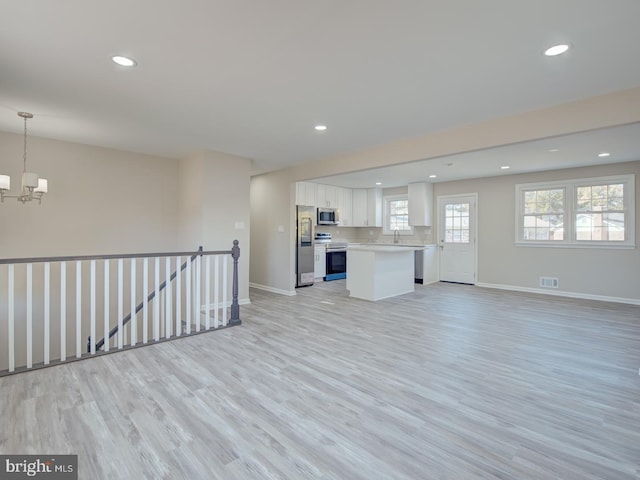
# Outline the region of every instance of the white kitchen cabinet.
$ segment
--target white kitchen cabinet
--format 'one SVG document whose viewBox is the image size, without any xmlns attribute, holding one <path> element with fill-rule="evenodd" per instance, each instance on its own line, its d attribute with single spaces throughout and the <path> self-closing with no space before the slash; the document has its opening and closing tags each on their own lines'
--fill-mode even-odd
<svg viewBox="0 0 640 480">
<path fill-rule="evenodd" d="M 315 245 L 314 252 L 314 277 L 316 281 L 322 280 L 326 275 L 326 247 L 323 243 L 322 245 Z"/>
<path fill-rule="evenodd" d="M 408 204 L 409 224 L 412 226 L 432 226 L 433 194 L 433 184 L 426 182 L 408 183 Z"/>
<path fill-rule="evenodd" d="M 303 205 L 317 207 L 317 184 L 310 182 L 296 182 L 296 205 Z"/>
<path fill-rule="evenodd" d="M 352 189 L 342 187 L 338 187 L 337 195 L 338 199 L 338 203 L 339 215 L 340 226 L 353 226 L 352 209 Z"/>
<path fill-rule="evenodd" d="M 439 281 L 439 272 L 438 253 L 438 249 L 437 245 L 428 245 L 424 247 L 423 262 L 423 284 L 427 284 L 437 282 Z"/>
<path fill-rule="evenodd" d="M 352 189 L 352 225 L 358 227 L 362 227 L 367 226 L 367 189 Z"/>
<path fill-rule="evenodd" d="M 367 189 L 367 226 L 378 227 L 383 227 L 382 204 L 383 203 L 382 196 L 382 189 L 376 188 Z"/>
<path fill-rule="evenodd" d="M 317 207 L 338 208 L 338 187 L 331 185 L 317 184 Z"/>
</svg>

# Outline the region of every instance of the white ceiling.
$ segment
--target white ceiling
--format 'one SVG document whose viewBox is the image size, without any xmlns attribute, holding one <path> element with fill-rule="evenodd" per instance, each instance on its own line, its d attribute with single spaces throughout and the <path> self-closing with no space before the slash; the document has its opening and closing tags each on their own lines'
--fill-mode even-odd
<svg viewBox="0 0 640 480">
<path fill-rule="evenodd" d="M 586 166 L 599 165 L 640 160 L 640 122 L 628 125 L 510 145 L 409 163 L 334 176 L 312 179 L 316 182 L 353 188 L 371 188 L 380 183 L 382 188 L 401 186 L 420 181 L 428 181 L 434 183 L 475 178 Z M 598 157 L 605 153 L 610 153 L 608 157 Z M 436 174 L 436 178 L 428 177 Z M 502 169 L 503 165 L 510 168 Z"/>
<path fill-rule="evenodd" d="M 294 0 L 184 0 L 180 2 L 59 0 L 55 1 L 20 0 L 0 2 L 0 131 L 21 132 L 22 124 L 18 111 L 35 113 L 28 130 L 33 135 L 177 158 L 205 148 L 253 158 L 255 174 L 406 138 L 639 86 L 640 0 L 540 0 L 533 2 L 506 0 L 398 0 L 325 0 L 318 2 Z M 544 154 L 553 141 L 501 148 L 473 164 L 487 163 L 478 177 L 506 161 L 514 170 L 562 166 L 560 156 Z M 619 145 L 640 138 L 635 127 L 605 134 L 579 159 L 609 146 L 603 144 L 615 134 Z M 457 166 L 469 160 L 464 154 L 446 169 L 435 159 L 422 169 L 453 180 Z M 541 54 L 546 47 L 563 41 L 574 45 L 568 54 L 550 59 Z M 129 71 L 110 62 L 113 54 L 126 54 L 138 60 L 138 67 Z M 611 157 L 611 161 L 640 159 L 637 146 Z M 558 139 L 562 151 L 572 151 L 571 138 Z M 319 122 L 330 128 L 322 134 L 312 128 Z"/>
</svg>

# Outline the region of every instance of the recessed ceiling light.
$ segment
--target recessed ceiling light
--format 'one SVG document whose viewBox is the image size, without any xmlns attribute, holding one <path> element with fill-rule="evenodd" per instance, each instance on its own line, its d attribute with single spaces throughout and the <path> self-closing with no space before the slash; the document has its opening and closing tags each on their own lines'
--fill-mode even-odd
<svg viewBox="0 0 640 480">
<path fill-rule="evenodd" d="M 500 169 L 505 170 L 509 169 L 511 167 L 507 165 L 503 165 L 505 166 L 501 166 Z"/>
<path fill-rule="evenodd" d="M 546 50 L 545 50 L 544 54 L 547 56 L 555 56 L 560 55 L 568 51 L 570 47 L 568 44 L 559 44 L 551 47 Z"/>
<path fill-rule="evenodd" d="M 606 157 L 610 156 L 610 153 L 608 152 L 602 152 L 598 154 L 598 157 Z"/>
<path fill-rule="evenodd" d="M 382 185 L 382 182 L 376 182 L 375 185 L 380 186 L 378 185 Z"/>
<path fill-rule="evenodd" d="M 317 125 L 313 128 L 318 131 L 323 131 L 327 130 L 327 126 L 325 125 Z"/>
<path fill-rule="evenodd" d="M 428 176 L 430 177 L 428 178 L 437 178 L 437 175 L 433 174 Z"/>
<path fill-rule="evenodd" d="M 559 151 L 559 149 L 557 148 L 551 148 L 553 149 L 549 149 L 548 152 L 552 152 L 551 153 Z"/>
<path fill-rule="evenodd" d="M 112 56 L 112 61 L 121 66 L 128 67 L 133 67 L 137 65 L 136 61 L 130 58 L 123 56 Z"/>
</svg>

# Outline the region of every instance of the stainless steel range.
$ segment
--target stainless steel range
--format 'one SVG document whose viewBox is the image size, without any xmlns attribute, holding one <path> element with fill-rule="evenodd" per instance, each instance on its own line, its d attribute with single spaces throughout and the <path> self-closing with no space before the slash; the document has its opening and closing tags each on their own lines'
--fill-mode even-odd
<svg viewBox="0 0 640 480">
<path fill-rule="evenodd" d="M 335 242 L 326 244 L 326 275 L 325 280 L 327 281 L 347 278 L 346 277 L 346 269 L 347 243 Z"/>
</svg>

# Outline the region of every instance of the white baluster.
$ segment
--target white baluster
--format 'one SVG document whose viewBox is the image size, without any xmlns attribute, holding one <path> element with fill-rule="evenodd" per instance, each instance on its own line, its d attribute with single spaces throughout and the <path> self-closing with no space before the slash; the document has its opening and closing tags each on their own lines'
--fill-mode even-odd
<svg viewBox="0 0 640 480">
<path fill-rule="evenodd" d="M 216 255 L 214 263 L 214 327 L 217 328 L 219 327 L 219 255 Z"/>
<path fill-rule="evenodd" d="M 77 260 L 76 265 L 76 358 L 80 358 L 82 354 L 82 333 L 81 329 L 82 325 L 81 321 L 82 315 L 82 262 Z"/>
<path fill-rule="evenodd" d="M 182 332 L 181 319 L 182 318 L 181 311 L 182 306 L 181 305 L 182 292 L 181 283 L 181 258 L 179 255 L 176 259 L 176 311 L 175 332 L 176 336 L 180 336 Z"/>
<path fill-rule="evenodd" d="M 165 332 L 165 338 L 171 338 L 172 320 L 172 293 L 171 289 L 172 287 L 170 279 L 171 273 L 171 258 L 166 256 L 165 265 Z"/>
<path fill-rule="evenodd" d="M 46 365 L 50 364 L 50 263 L 46 262 L 44 265 L 44 364 Z"/>
<path fill-rule="evenodd" d="M 223 291 L 222 296 L 223 306 L 222 325 L 226 326 L 228 322 L 227 315 L 228 300 L 227 293 L 227 276 L 228 278 L 227 270 L 227 266 L 231 257 L 225 256 L 223 259 Z"/>
<path fill-rule="evenodd" d="M 205 326 L 208 331 L 210 328 L 210 291 L 211 285 L 210 278 L 211 274 L 210 261 L 210 256 L 206 256 L 205 261 Z"/>
<path fill-rule="evenodd" d="M 123 304 L 123 259 L 118 259 L 118 316 L 117 321 L 118 325 L 117 338 L 117 345 L 118 349 L 122 349 L 124 344 L 123 337 L 124 333 L 123 322 L 124 309 Z"/>
<path fill-rule="evenodd" d="M 130 345 L 133 346 L 137 343 L 137 317 L 135 312 L 136 308 L 136 259 L 132 257 L 130 261 L 131 279 L 131 297 L 130 301 L 131 311 L 131 318 L 130 322 L 131 326 L 131 341 Z"/>
<path fill-rule="evenodd" d="M 61 262 L 60 277 L 60 361 L 66 361 L 66 262 Z"/>
<path fill-rule="evenodd" d="M 200 331 L 201 317 L 201 259 L 201 255 L 198 255 L 196 262 L 196 271 L 195 294 L 195 305 L 196 325 L 195 329 L 197 333 Z"/>
<path fill-rule="evenodd" d="M 27 354 L 26 362 L 26 366 L 29 370 L 33 365 L 33 310 L 32 306 L 33 296 L 32 268 L 32 264 L 28 263 L 26 266 L 26 279 L 27 283 L 26 300 L 26 356 Z"/>
<path fill-rule="evenodd" d="M 9 264 L 8 269 L 8 352 L 9 372 L 13 372 L 15 369 L 15 347 L 14 343 L 15 339 L 15 333 L 14 331 L 15 321 L 14 276 L 15 278 L 14 271 L 15 269 L 14 264 Z"/>
<path fill-rule="evenodd" d="M 143 285 L 142 312 L 142 316 L 143 330 L 142 339 L 144 345 L 148 342 L 148 259 L 146 256 L 143 260 Z"/>
<path fill-rule="evenodd" d="M 160 321 L 159 325 L 160 329 L 159 336 L 164 338 L 165 334 L 165 324 L 164 320 L 166 316 L 165 314 L 166 300 L 166 294 L 164 289 L 159 292 L 160 298 L 159 302 L 160 306 Z"/>
<path fill-rule="evenodd" d="M 95 346 L 96 342 L 95 338 L 96 334 L 96 261 L 91 259 L 90 266 L 90 277 L 91 275 L 90 284 L 90 307 L 91 311 L 90 316 L 90 352 L 92 355 L 95 354 Z"/>
<path fill-rule="evenodd" d="M 110 263 L 108 259 L 104 259 L 104 322 L 103 326 L 104 332 L 104 343 L 103 347 L 105 352 L 108 352 L 110 347 L 110 340 L 109 336 L 110 332 L 110 302 L 109 298 L 110 294 L 109 289 L 110 277 L 109 266 L 110 268 Z"/>
<path fill-rule="evenodd" d="M 155 295 L 153 301 L 154 327 L 154 340 L 159 342 L 160 334 L 160 290 L 159 292 L 160 282 L 159 277 L 160 271 L 160 261 L 159 257 L 155 257 L 155 269 L 154 273 L 155 279 L 155 283 L 154 287 Z"/>
<path fill-rule="evenodd" d="M 186 309 L 185 313 L 186 315 L 186 334 L 191 334 L 191 324 L 192 320 L 191 315 L 191 307 L 192 303 L 191 298 L 191 287 L 192 273 L 191 258 L 187 256 L 187 262 L 185 278 L 186 282 L 186 290 L 185 294 L 186 304 Z"/>
</svg>

